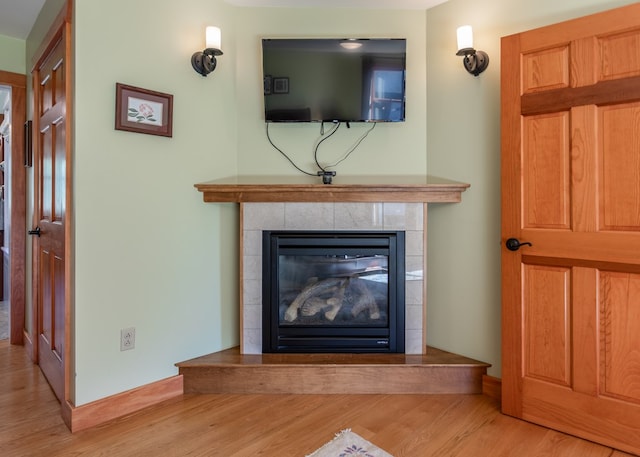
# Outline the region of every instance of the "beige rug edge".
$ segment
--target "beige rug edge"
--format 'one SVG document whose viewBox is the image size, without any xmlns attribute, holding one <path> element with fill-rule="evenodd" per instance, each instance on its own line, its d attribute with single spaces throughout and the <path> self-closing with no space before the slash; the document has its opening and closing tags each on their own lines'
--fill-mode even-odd
<svg viewBox="0 0 640 457">
<path fill-rule="evenodd" d="M 382 457 L 393 457 L 392 455 L 374 445 L 349 429 L 345 429 L 336 434 L 333 440 L 327 443 L 311 454 L 309 454 L 305 457 L 337 457 L 343 456 Z"/>
</svg>

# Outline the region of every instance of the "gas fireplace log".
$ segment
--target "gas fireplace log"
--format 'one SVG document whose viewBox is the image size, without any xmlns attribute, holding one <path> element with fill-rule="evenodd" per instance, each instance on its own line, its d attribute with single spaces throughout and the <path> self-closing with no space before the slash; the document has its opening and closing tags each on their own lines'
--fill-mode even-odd
<svg viewBox="0 0 640 457">
<path fill-rule="evenodd" d="M 356 317 L 365 310 L 369 310 L 369 319 L 380 319 L 380 312 L 374 297 L 363 280 L 359 279 L 354 279 L 351 283 L 354 288 L 358 290 L 359 293 L 356 301 L 355 301 L 351 311 L 353 317 Z"/>
<path fill-rule="evenodd" d="M 332 297 L 326 300 L 318 297 L 311 297 L 300 308 L 301 315 L 307 317 L 313 316 L 324 310 L 325 311 L 324 315 L 328 320 L 333 321 L 342 306 L 343 302 L 342 298 Z"/>
<path fill-rule="evenodd" d="M 326 299 L 318 297 L 312 297 L 306 300 L 301 309 L 301 314 L 304 316 L 312 316 L 324 310 L 325 311 L 324 316 L 330 321 L 334 320 L 342 306 L 346 289 L 350 280 L 349 278 L 346 278 L 334 293 L 332 289 L 333 296 Z"/>
<path fill-rule="evenodd" d="M 302 304 L 300 308 L 300 314 L 306 317 L 313 316 L 319 313 L 323 309 L 329 306 L 327 300 L 317 297 L 311 297 Z"/>
<path fill-rule="evenodd" d="M 327 300 L 328 305 L 331 306 L 329 310 L 325 311 L 325 316 L 328 320 L 333 321 L 341 308 L 343 304 L 343 297 L 339 298 L 331 298 Z"/>
<path fill-rule="evenodd" d="M 292 322 L 296 320 L 298 316 L 298 311 L 301 307 L 306 302 L 311 298 L 321 298 L 322 295 L 332 293 L 341 288 L 345 288 L 348 281 L 348 278 L 329 278 L 317 282 L 304 288 L 296 298 L 292 302 L 287 309 L 284 317 L 287 322 Z M 343 290 L 341 295 L 345 295 Z M 336 311 L 333 317 L 335 318 Z"/>
</svg>

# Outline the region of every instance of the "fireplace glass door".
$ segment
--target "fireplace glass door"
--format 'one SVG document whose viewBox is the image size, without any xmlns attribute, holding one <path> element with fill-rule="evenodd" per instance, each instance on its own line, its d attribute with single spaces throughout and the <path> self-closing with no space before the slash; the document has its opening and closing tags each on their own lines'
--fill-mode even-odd
<svg viewBox="0 0 640 457">
<path fill-rule="evenodd" d="M 404 352 L 404 232 L 263 232 L 263 352 Z"/>
</svg>

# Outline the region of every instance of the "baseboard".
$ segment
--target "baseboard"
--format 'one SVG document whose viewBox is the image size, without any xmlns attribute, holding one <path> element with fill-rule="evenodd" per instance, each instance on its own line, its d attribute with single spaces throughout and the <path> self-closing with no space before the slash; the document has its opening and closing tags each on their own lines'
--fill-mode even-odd
<svg viewBox="0 0 640 457">
<path fill-rule="evenodd" d="M 147 407 L 155 405 L 169 399 L 183 394 L 183 375 L 178 375 L 149 384 L 86 404 L 76 407 L 70 404 L 63 406 L 63 418 L 68 414 L 69 421 L 65 420 L 73 433 L 93 427 L 138 411 Z"/>
<path fill-rule="evenodd" d="M 483 394 L 488 396 L 500 402 L 501 401 L 502 383 L 501 379 L 487 375 L 483 375 L 482 386 Z"/>
</svg>

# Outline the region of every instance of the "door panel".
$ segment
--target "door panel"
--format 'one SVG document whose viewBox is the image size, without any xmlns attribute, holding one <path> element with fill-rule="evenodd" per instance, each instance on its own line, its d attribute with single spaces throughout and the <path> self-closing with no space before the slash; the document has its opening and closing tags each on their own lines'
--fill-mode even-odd
<svg viewBox="0 0 640 457">
<path fill-rule="evenodd" d="M 504 413 L 640 455 L 640 242 L 640 36 L 640 3 L 627 7 L 503 38 L 502 45 L 502 241 L 514 237 L 532 244 L 513 252 L 502 248 L 503 298 L 503 409 Z"/>
<path fill-rule="evenodd" d="M 523 280 L 524 285 L 523 296 L 525 314 L 524 323 L 525 359 L 526 363 L 524 376 L 543 380 L 565 386 L 570 385 L 571 372 L 570 367 L 570 346 L 569 305 L 570 270 L 566 268 L 532 265 L 524 265 Z"/>
<path fill-rule="evenodd" d="M 66 272 L 65 265 L 66 190 L 66 169 L 68 150 L 67 146 L 66 99 L 65 44 L 65 32 L 33 75 L 36 87 L 38 139 L 36 153 L 34 218 L 42 234 L 34 240 L 34 269 L 38 274 L 34 276 L 34 295 L 36 302 L 38 341 L 38 360 L 42 370 L 59 400 L 65 401 L 66 339 L 66 323 L 69 315 L 66 304 L 65 279 Z"/>
<path fill-rule="evenodd" d="M 599 277 L 599 294 L 601 298 L 601 334 L 603 338 L 601 352 L 602 394 L 611 397 L 640 404 L 640 324 L 640 302 L 636 301 L 640 294 L 640 275 L 607 271 L 602 271 Z"/>
<path fill-rule="evenodd" d="M 633 30 L 620 33 L 615 33 L 599 37 L 598 41 L 600 54 L 600 80 L 617 79 L 640 75 L 640 55 L 637 51 L 640 47 L 640 27 Z"/>
<path fill-rule="evenodd" d="M 600 160 L 602 165 L 601 180 L 602 186 L 600 194 L 602 198 L 601 205 L 602 226 L 600 230 L 640 230 L 640 154 L 638 153 L 640 145 L 640 102 L 627 104 L 607 106 L 599 109 L 600 115 L 598 130 L 602 135 L 602 141 L 600 151 Z"/>
<path fill-rule="evenodd" d="M 530 93 L 569 86 L 569 47 L 565 45 L 557 47 L 528 53 L 522 55 L 523 75 L 523 89 L 524 93 Z"/>
<path fill-rule="evenodd" d="M 569 194 L 570 190 L 569 171 L 570 164 L 569 141 L 569 114 L 564 112 L 547 115 L 530 116 L 523 119 L 523 190 L 526 209 L 524 226 L 530 228 L 569 228 L 570 218 Z"/>
</svg>

